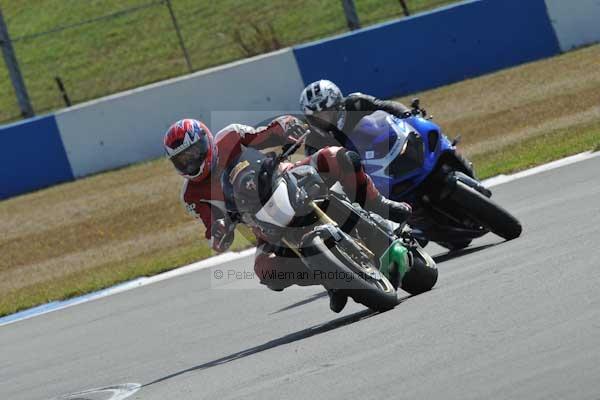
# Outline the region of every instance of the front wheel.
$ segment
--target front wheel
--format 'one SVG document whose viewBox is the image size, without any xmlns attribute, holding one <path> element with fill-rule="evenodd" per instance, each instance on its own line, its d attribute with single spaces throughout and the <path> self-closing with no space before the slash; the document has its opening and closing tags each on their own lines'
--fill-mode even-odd
<svg viewBox="0 0 600 400">
<path fill-rule="evenodd" d="M 324 277 L 322 284 L 328 289 L 336 289 L 341 291 L 357 302 L 362 304 L 375 311 L 386 311 L 395 307 L 399 303 L 396 290 L 386 277 L 379 272 L 374 261 L 362 252 L 356 245 L 351 237 L 341 231 L 336 232 L 342 239 L 335 240 L 327 233 L 322 232 L 312 233 L 303 241 L 304 254 L 303 261 L 313 273 Z"/>
<path fill-rule="evenodd" d="M 462 182 L 458 181 L 455 189 L 450 198 L 460 206 L 462 210 L 477 222 L 496 234 L 507 240 L 511 240 L 519 237 L 522 231 L 522 227 L 519 221 L 506 210 L 482 194 L 468 186 Z"/>
<path fill-rule="evenodd" d="M 409 261 L 410 267 L 402 279 L 401 284 L 401 288 L 405 291 L 413 295 L 421 294 L 432 289 L 436 284 L 438 277 L 438 272 L 434 260 L 425 252 L 419 247 L 409 249 Z"/>
</svg>

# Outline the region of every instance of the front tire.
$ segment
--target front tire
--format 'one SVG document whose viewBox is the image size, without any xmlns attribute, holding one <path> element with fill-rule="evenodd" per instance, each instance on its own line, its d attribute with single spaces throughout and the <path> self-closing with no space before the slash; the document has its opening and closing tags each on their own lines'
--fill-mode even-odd
<svg viewBox="0 0 600 400">
<path fill-rule="evenodd" d="M 383 312 L 393 308 L 399 303 L 396 290 L 386 277 L 378 271 L 375 264 L 371 260 L 370 265 L 364 265 L 366 259 L 364 254 L 358 254 L 350 242 L 353 239 L 341 231 L 337 231 L 342 235 L 342 239 L 336 242 L 326 233 L 312 233 L 303 241 L 303 245 L 305 256 L 303 260 L 311 271 L 325 271 L 333 273 L 343 274 L 342 276 L 353 276 L 350 281 L 327 281 L 321 282 L 326 288 L 339 290 L 355 301 L 373 310 Z M 364 273 L 371 270 L 370 274 Z M 364 260 L 359 263 L 358 259 Z"/>
<path fill-rule="evenodd" d="M 476 221 L 494 233 L 507 240 L 511 240 L 519 237 L 522 232 L 522 227 L 519 221 L 506 210 L 482 194 L 458 180 L 455 189 L 450 198 L 459 205 L 463 211 Z"/>
<path fill-rule="evenodd" d="M 404 276 L 401 282 L 401 288 L 405 291 L 413 295 L 421 294 L 432 289 L 436 284 L 438 277 L 438 271 L 432 258 L 420 248 L 413 248 L 409 250 L 410 264 L 411 264 L 409 269 Z"/>
</svg>

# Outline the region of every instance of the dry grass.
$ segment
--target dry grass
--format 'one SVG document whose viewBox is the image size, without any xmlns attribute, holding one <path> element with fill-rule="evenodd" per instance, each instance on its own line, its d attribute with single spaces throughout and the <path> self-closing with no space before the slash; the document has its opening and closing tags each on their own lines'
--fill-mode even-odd
<svg viewBox="0 0 600 400">
<path fill-rule="evenodd" d="M 38 282 L 47 281 L 79 271 L 91 269 L 105 262 L 120 260 L 124 262 L 147 251 L 173 246 L 177 236 L 171 233 L 178 230 L 189 230 L 189 223 L 176 204 L 177 179 L 168 173 L 165 161 L 138 166 L 98 176 L 5 201 L 0 206 L 0 229 L 6 233 L 0 241 L 2 260 L 0 267 L 0 292 L 13 291 Z M 164 241 L 156 240 L 157 232 L 164 232 Z"/>
<path fill-rule="evenodd" d="M 554 160 L 588 150 L 597 151 L 600 144 L 600 118 L 592 122 L 573 125 L 566 128 L 558 128 L 543 134 L 530 137 L 496 149 L 474 155 L 471 159 L 478 167 L 477 171 L 480 178 L 485 178 L 502 173 L 506 174 L 521 170 Z"/>
<path fill-rule="evenodd" d="M 451 136 L 462 135 L 462 148 L 468 154 L 473 156 L 490 150 L 500 145 L 508 145 L 526 138 L 537 136 L 553 130 L 590 122 L 600 119 L 600 46 L 593 46 L 558 57 L 529 64 L 419 94 L 426 109 L 433 113 L 437 122 L 445 129 L 445 133 Z M 400 99 L 409 104 L 410 97 Z"/>
<path fill-rule="evenodd" d="M 208 256 L 210 252 L 203 239 L 203 228 L 185 213 L 179 199 L 181 180 L 174 172 L 166 160 L 156 160 L 0 202 L 0 315 L 51 300 L 63 298 L 97 289 L 138 276 L 152 274 Z M 463 134 L 463 149 L 477 161 L 486 162 L 483 155 L 492 154 L 494 169 L 485 169 L 485 174 L 509 168 L 521 168 L 525 165 L 569 152 L 569 142 L 562 145 L 560 152 L 548 152 L 533 160 L 527 150 L 516 163 L 507 166 L 497 150 L 498 144 L 518 149 L 521 143 L 533 147 L 551 131 L 567 136 L 572 126 L 576 135 L 598 128 L 600 117 L 600 46 L 595 46 L 552 59 L 527 65 L 420 94 L 426 108 L 435 114 L 437 120 L 450 135 Z M 598 134 L 594 133 L 582 145 L 594 144 Z M 241 237 L 236 244 L 238 248 L 249 243 Z"/>
</svg>

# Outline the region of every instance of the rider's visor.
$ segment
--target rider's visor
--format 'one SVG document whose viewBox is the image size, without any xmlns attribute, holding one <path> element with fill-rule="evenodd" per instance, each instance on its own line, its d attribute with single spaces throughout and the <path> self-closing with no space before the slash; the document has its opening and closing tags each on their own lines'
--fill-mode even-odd
<svg viewBox="0 0 600 400">
<path fill-rule="evenodd" d="M 194 176 L 199 174 L 208 152 L 208 140 L 206 136 L 202 136 L 201 138 L 185 149 L 171 156 L 170 159 L 178 171 L 185 175 Z"/>
</svg>

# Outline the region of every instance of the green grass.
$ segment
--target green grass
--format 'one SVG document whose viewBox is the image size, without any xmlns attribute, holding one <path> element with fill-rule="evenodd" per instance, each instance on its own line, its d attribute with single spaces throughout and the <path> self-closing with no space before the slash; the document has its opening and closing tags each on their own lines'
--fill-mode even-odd
<svg viewBox="0 0 600 400">
<path fill-rule="evenodd" d="M 188 73 L 167 8 L 164 4 L 157 4 L 140 10 L 46 35 L 28 39 L 26 36 L 152 3 L 156 0 L 13 0 L 1 5 L 35 111 L 39 113 L 63 107 L 64 103 L 57 89 L 54 77 L 61 76 L 73 104 L 164 79 Z M 195 71 L 243 58 L 247 56 L 234 38 L 234 31 L 238 28 L 242 37 L 251 38 L 254 34 L 250 24 L 272 25 L 279 46 L 283 47 L 347 31 L 341 0 L 222 0 L 218 1 L 172 0 L 174 10 Z M 357 10 L 363 26 L 403 16 L 398 0 L 356 0 Z M 0 122 L 18 118 L 19 112 L 6 70 L 3 65 L 0 69 Z M 407 0 L 410 10 L 417 12 L 456 1 L 452 0 Z M 255 44 L 255 52 L 260 53 L 271 50 Z"/>
<path fill-rule="evenodd" d="M 476 155 L 472 159 L 475 165 L 479 177 L 483 179 L 500 174 L 508 174 L 571 155 L 590 150 L 596 151 L 600 150 L 600 120 L 590 124 L 584 124 L 563 129 L 558 129 L 539 136 L 528 138 L 510 145 Z"/>
</svg>

